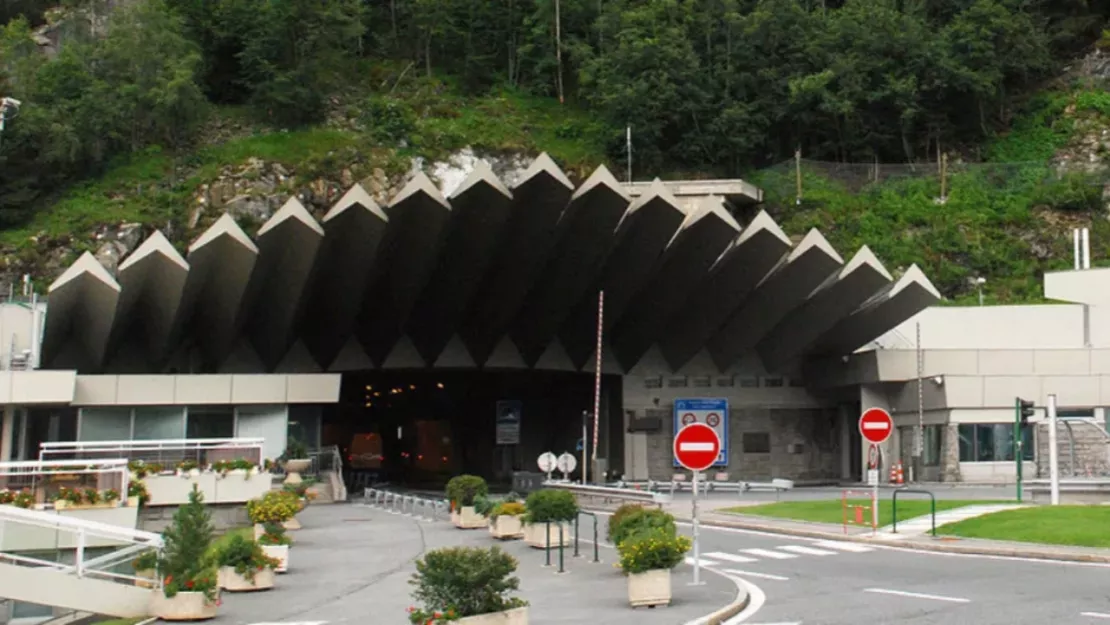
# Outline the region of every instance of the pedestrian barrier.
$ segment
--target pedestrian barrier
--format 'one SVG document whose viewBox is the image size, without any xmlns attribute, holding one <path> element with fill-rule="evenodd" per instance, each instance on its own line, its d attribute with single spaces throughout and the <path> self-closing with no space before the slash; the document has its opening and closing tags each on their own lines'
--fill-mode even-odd
<svg viewBox="0 0 1110 625">
<path fill-rule="evenodd" d="M 844 534 L 848 533 L 848 525 L 858 525 L 871 526 L 873 533 L 877 528 L 873 512 L 874 500 L 872 491 L 860 491 L 844 490 L 842 493 L 842 504 L 843 522 Z M 866 497 L 868 504 L 850 504 L 848 498 L 852 496 L 861 497 Z"/>
<path fill-rule="evenodd" d="M 432 521 L 440 520 L 440 511 L 444 511 L 444 519 L 450 519 L 449 506 L 446 500 L 406 494 L 381 489 L 365 488 L 363 498 L 370 506 L 386 510 L 392 514 L 400 514 Z"/>
<path fill-rule="evenodd" d="M 917 489 L 900 489 L 894 491 L 892 498 L 892 513 L 893 517 L 892 526 L 892 533 L 897 533 L 897 524 L 898 520 L 897 511 L 897 503 L 899 494 L 908 494 L 906 493 L 926 495 L 930 498 L 931 506 L 931 532 L 934 537 L 936 536 L 936 502 L 935 495 L 929 491 Z"/>
<path fill-rule="evenodd" d="M 596 563 L 600 563 L 599 553 L 598 518 L 596 513 L 584 511 L 579 511 L 578 515 L 575 519 L 574 557 L 580 557 L 579 548 L 579 525 L 580 516 L 585 515 L 590 516 L 593 520 L 593 544 L 594 556 L 592 562 Z"/>
</svg>

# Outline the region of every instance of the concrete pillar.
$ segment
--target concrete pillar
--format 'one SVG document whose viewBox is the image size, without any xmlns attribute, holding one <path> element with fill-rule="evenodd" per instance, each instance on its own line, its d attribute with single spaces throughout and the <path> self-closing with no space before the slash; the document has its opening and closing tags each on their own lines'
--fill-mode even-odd
<svg viewBox="0 0 1110 625">
<path fill-rule="evenodd" d="M 0 418 L 0 462 L 9 462 L 12 458 L 12 450 L 15 438 L 14 424 L 15 420 L 15 408 L 9 405 L 4 407 L 2 415 Z"/>
<path fill-rule="evenodd" d="M 845 404 L 841 404 L 838 409 L 838 418 L 840 422 L 841 474 L 841 480 L 852 480 L 851 444 L 851 440 L 853 429 L 856 425 L 853 417 L 850 405 Z"/>
</svg>

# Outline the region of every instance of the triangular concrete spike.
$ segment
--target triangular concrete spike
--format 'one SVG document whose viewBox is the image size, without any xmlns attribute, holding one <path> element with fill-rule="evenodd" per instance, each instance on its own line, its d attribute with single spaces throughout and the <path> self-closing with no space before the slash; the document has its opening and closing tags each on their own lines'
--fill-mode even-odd
<svg viewBox="0 0 1110 625">
<path fill-rule="evenodd" d="M 545 151 L 537 157 L 526 170 L 514 187 L 518 188 L 531 179 L 543 172 L 567 187 L 566 188 L 573 190 L 574 186 L 564 172 Z"/>
<path fill-rule="evenodd" d="M 123 272 L 151 254 L 160 254 L 184 269 L 189 270 L 189 264 L 174 247 L 161 231 L 156 230 L 118 266 L 118 271 Z"/>
<path fill-rule="evenodd" d="M 477 161 L 474 169 L 461 184 L 461 185 L 450 194 L 450 199 L 455 199 L 475 185 L 483 182 L 501 193 L 508 198 L 512 198 L 512 194 L 500 179 L 496 176 L 488 162 L 484 160 Z"/>
<path fill-rule="evenodd" d="M 773 218 L 765 210 L 761 210 L 740 234 L 736 244 L 742 243 L 761 231 L 766 231 L 774 235 L 787 244 L 791 243 L 789 236 L 785 233 Z"/>
<path fill-rule="evenodd" d="M 274 373 L 281 373 L 298 374 L 309 373 L 318 373 L 322 372 L 322 368 L 316 361 L 302 341 L 298 339 L 281 360 L 275 368 Z"/>
<path fill-rule="evenodd" d="M 416 194 L 421 193 L 432 199 L 446 208 L 451 209 L 450 205 L 440 192 L 436 186 L 422 170 L 418 170 L 413 177 L 406 185 L 393 199 L 390 203 L 391 207 L 396 206 Z"/>
<path fill-rule="evenodd" d="M 739 233 L 741 229 L 740 225 L 724 206 L 724 199 L 718 196 L 708 196 L 701 199 L 698 204 L 696 209 L 689 214 L 682 225 L 682 229 L 688 228 L 700 220 L 710 216 L 714 216 Z"/>
<path fill-rule="evenodd" d="M 690 360 L 681 365 L 677 372 L 682 375 L 703 375 L 707 372 L 714 372 L 719 369 L 707 350 L 703 348 L 698 350 Z"/>
<path fill-rule="evenodd" d="M 797 245 L 788 258 L 789 262 L 800 256 L 815 246 L 842 265 L 844 263 L 843 259 L 835 249 L 816 228 L 812 228 Z"/>
<path fill-rule="evenodd" d="M 914 263 L 895 284 L 890 293 L 890 298 L 898 294 L 898 293 L 913 284 L 925 290 L 938 299 L 943 299 L 943 297 L 920 268 Z"/>
<path fill-rule="evenodd" d="M 603 345 L 602 356 L 602 373 L 612 373 L 624 375 L 624 373 L 609 345 Z M 586 372 L 596 372 L 596 349 L 589 354 L 586 364 L 582 367 L 581 371 Z"/>
<path fill-rule="evenodd" d="M 553 340 L 547 347 L 535 364 L 534 369 L 540 370 L 559 371 L 577 371 L 577 369 L 559 340 Z"/>
<path fill-rule="evenodd" d="M 658 346 L 653 344 L 635 364 L 629 369 L 629 375 L 637 376 L 642 375 L 670 375 L 672 371 L 671 365 L 667 362 Z"/>
<path fill-rule="evenodd" d="M 218 372 L 224 374 L 249 374 L 267 371 L 267 367 L 249 341 L 243 338 L 239 338 L 231 351 L 218 368 Z"/>
<path fill-rule="evenodd" d="M 865 264 L 871 267 L 882 275 L 888 280 L 894 280 L 888 271 L 873 253 L 867 245 L 863 245 L 843 268 L 839 275 L 842 277 L 849 274 Z"/>
<path fill-rule="evenodd" d="M 113 276 L 101 264 L 91 252 L 86 251 L 49 286 L 48 293 L 61 287 L 84 274 L 89 274 L 103 282 L 118 292 L 122 289 Z"/>
<path fill-rule="evenodd" d="M 527 366 L 519 350 L 509 338 L 506 336 L 500 339 L 488 358 L 482 365 L 485 368 L 526 368 Z"/>
<path fill-rule="evenodd" d="M 292 197 L 287 200 L 285 204 L 266 221 L 258 231 L 258 236 L 261 237 L 288 219 L 295 219 L 307 225 L 321 235 L 324 235 L 324 230 L 316 220 L 296 197 Z"/>
<path fill-rule="evenodd" d="M 433 366 L 437 368 L 463 368 L 472 369 L 476 367 L 474 360 L 460 338 L 456 333 L 448 342 L 436 360 Z"/>
<path fill-rule="evenodd" d="M 571 200 L 577 199 L 590 192 L 599 185 L 604 185 L 619 195 L 624 199 L 630 202 L 631 200 L 620 184 L 609 170 L 604 165 L 600 165 L 574 193 Z"/>
<path fill-rule="evenodd" d="M 323 221 L 325 223 L 337 217 L 348 209 L 353 206 L 360 206 L 384 221 L 388 221 L 388 217 L 381 208 L 359 183 L 355 183 L 324 216 Z"/>
<path fill-rule="evenodd" d="M 632 213 L 654 200 L 658 199 L 664 201 L 685 215 L 685 210 L 681 204 L 659 178 L 655 178 L 650 185 L 647 190 L 633 201 L 626 214 Z"/>
<path fill-rule="evenodd" d="M 371 370 L 376 368 L 372 361 L 356 338 L 350 336 L 333 361 L 327 367 L 327 371 L 356 371 Z"/>
<path fill-rule="evenodd" d="M 229 213 L 225 213 L 215 222 L 189 246 L 187 253 L 191 254 L 198 249 L 225 235 L 230 237 L 254 253 L 258 253 L 258 248 L 250 238 L 241 228 Z"/>
<path fill-rule="evenodd" d="M 381 367 L 385 369 L 424 368 L 428 365 L 421 356 L 409 337 L 406 335 L 399 339 L 383 362 Z"/>
</svg>

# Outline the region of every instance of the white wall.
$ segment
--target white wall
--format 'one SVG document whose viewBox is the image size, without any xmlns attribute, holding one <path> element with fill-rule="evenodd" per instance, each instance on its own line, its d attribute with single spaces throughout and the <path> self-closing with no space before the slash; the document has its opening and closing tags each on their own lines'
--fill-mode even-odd
<svg viewBox="0 0 1110 625">
<path fill-rule="evenodd" d="M 915 348 L 916 324 L 921 323 L 921 341 L 923 349 L 1043 349 L 1084 348 L 1084 306 L 1069 304 L 1052 305 L 1042 305 L 947 307 L 934 306 L 924 310 L 881 337 L 878 342 L 887 347 Z M 1103 314 L 1092 309 L 1092 342 L 1099 341 L 1093 346 L 1110 346 L 1110 309 Z"/>
</svg>

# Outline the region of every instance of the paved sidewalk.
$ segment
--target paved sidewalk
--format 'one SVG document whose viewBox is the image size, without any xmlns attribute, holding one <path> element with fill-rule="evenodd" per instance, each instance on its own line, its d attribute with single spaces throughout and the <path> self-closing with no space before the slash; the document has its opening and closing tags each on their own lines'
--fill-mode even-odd
<svg viewBox="0 0 1110 625">
<path fill-rule="evenodd" d="M 893 530 L 893 526 L 880 527 L 875 538 L 883 540 L 903 541 L 910 538 L 924 536 L 931 533 L 934 523 L 932 515 L 925 515 L 901 521 L 897 525 L 897 534 Z M 935 523 L 936 527 L 1006 510 L 1029 506 L 1012 503 L 1010 504 L 973 505 L 938 512 L 935 517 Z"/>
<path fill-rule="evenodd" d="M 602 546 L 599 564 L 592 563 L 592 547 L 585 541 L 580 546 L 583 557 L 573 558 L 573 546 L 564 553 L 565 574 L 557 574 L 557 552 L 552 552 L 552 567 L 544 567 L 544 551 L 529 548 L 520 541 L 497 542 L 484 530 L 457 530 L 446 521 L 428 522 L 355 504 L 309 506 L 300 517 L 305 529 L 290 533 L 294 539 L 289 574 L 279 575 L 276 589 L 267 592 L 234 594 L 226 593 L 216 622 L 236 625 L 320 622 L 330 625 L 345 623 L 406 624 L 406 608 L 413 604 L 408 581 L 414 569 L 413 561 L 427 550 L 447 546 L 499 546 L 518 559 L 519 595 L 530 602 L 529 620 L 532 625 L 546 625 L 596 622 L 617 625 L 682 625 L 719 610 L 737 599 L 738 588 L 730 579 L 703 571 L 703 586 L 688 586 L 693 570 L 685 565 L 676 568 L 673 577 L 673 604 L 667 608 L 633 609 L 627 605 L 626 578 L 614 567 L 615 551 Z"/>
</svg>

